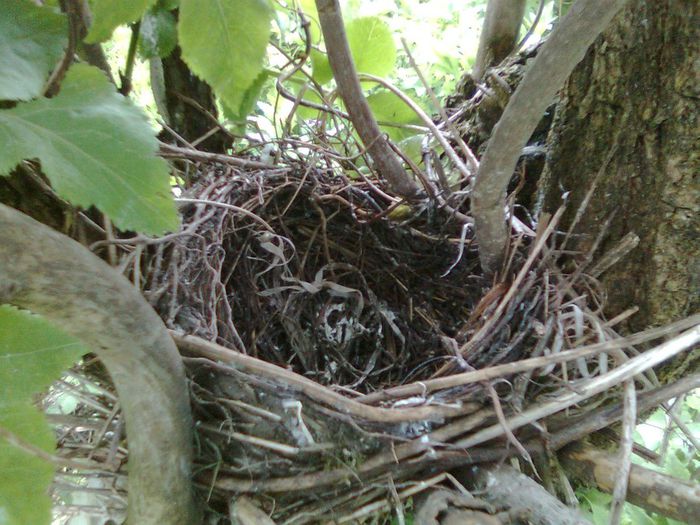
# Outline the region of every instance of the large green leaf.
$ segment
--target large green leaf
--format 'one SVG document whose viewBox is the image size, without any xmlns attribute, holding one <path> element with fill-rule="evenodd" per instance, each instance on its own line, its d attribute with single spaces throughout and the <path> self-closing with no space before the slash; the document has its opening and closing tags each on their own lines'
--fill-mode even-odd
<svg viewBox="0 0 700 525">
<path fill-rule="evenodd" d="M 267 0 L 181 0 L 178 28 L 183 57 L 193 72 L 211 85 L 217 94 L 227 106 L 234 109 L 239 108 L 247 89 L 251 86 L 262 70 L 263 62 L 271 29 L 272 10 Z"/>
<path fill-rule="evenodd" d="M 357 71 L 378 76 L 386 76 L 392 72 L 396 61 L 396 48 L 392 34 L 388 26 L 379 17 L 361 17 L 349 21 L 346 25 L 346 32 L 349 45 Z M 313 49 L 311 55 L 314 79 L 320 84 L 328 82 L 332 77 L 331 69 L 326 55 Z"/>
<path fill-rule="evenodd" d="M 51 99 L 38 99 L 0 112 L 0 174 L 6 174 L 23 159 L 38 158 L 44 171 L 58 194 L 79 207 L 97 206 L 121 229 L 157 234 L 178 228 L 178 219 L 169 185 L 168 163 L 155 156 L 157 142 L 144 114 L 127 99 L 118 94 L 101 71 L 90 66 L 76 64 L 69 70 L 59 95 Z"/>
<path fill-rule="evenodd" d="M 91 2 L 93 21 L 88 34 L 85 40 L 92 43 L 99 42 L 106 40 L 111 36 L 115 28 L 120 25 L 136 21 L 146 12 L 146 10 L 155 4 L 156 0 L 92 0 Z"/>
<path fill-rule="evenodd" d="M 140 26 L 139 43 L 139 50 L 142 57 L 148 59 L 156 57 L 167 57 L 175 47 L 177 43 L 177 38 L 176 19 L 174 14 L 167 9 L 158 6 L 144 15 Z"/>
<path fill-rule="evenodd" d="M 52 454 L 56 446 L 54 436 L 43 415 L 32 403 L 33 395 L 45 389 L 88 350 L 78 342 L 54 328 L 42 318 L 6 305 L 0 305 L 0 428 L 11 433 L 26 443 Z M 51 464 L 0 438 L 0 521 L 3 525 L 50 524 L 51 506 L 48 489 L 53 477 L 54 469 Z"/>
<path fill-rule="evenodd" d="M 0 75 L 0 100 L 28 100 L 39 95 L 47 79 L 49 71 L 58 63 L 67 40 L 66 22 L 65 17 L 48 8 L 38 6 L 27 0 L 4 0 L 0 12 Z"/>
</svg>

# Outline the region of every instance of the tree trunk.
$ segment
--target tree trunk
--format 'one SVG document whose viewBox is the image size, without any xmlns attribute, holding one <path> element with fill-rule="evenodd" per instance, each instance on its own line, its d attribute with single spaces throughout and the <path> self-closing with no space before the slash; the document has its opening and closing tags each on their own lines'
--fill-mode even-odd
<svg viewBox="0 0 700 525">
<path fill-rule="evenodd" d="M 600 176 L 588 207 L 577 227 L 577 248 L 585 252 L 591 247 L 604 224 L 612 216 L 608 230 L 596 252 L 597 259 L 630 232 L 637 234 L 641 242 L 624 259 L 601 276 L 608 293 L 608 312 L 613 315 L 636 304 L 641 310 L 632 318 L 628 329 L 640 329 L 649 325 L 666 323 L 696 311 L 700 305 L 700 213 L 698 175 L 700 168 L 698 113 L 700 97 L 700 4 L 695 0 L 633 0 L 596 42 L 571 76 L 561 95 L 549 141 L 549 153 L 543 181 L 545 207 L 553 211 L 561 204 L 561 191 L 571 191 L 567 213 L 569 224 L 599 171 Z"/>
<path fill-rule="evenodd" d="M 159 76 L 162 75 L 162 87 L 164 93 L 154 93 L 157 99 L 163 98 L 164 107 L 158 107 L 167 117 L 168 123 L 179 135 L 190 143 L 199 140 L 217 126 L 215 118 L 218 114 L 212 90 L 207 84 L 195 76 L 181 58 L 180 48 L 176 47 L 169 56 L 154 62 L 159 63 L 161 71 L 154 70 L 151 65 L 151 80 L 156 90 L 161 89 Z M 221 153 L 225 152 L 228 139 L 220 131 L 198 143 L 198 148 L 210 152 Z M 162 135 L 167 141 L 172 139 L 165 130 Z"/>
</svg>

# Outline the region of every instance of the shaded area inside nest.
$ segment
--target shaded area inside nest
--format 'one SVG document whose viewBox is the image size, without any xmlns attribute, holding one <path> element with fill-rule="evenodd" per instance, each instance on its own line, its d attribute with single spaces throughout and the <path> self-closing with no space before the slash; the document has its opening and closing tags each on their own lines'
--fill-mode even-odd
<svg viewBox="0 0 700 525">
<path fill-rule="evenodd" d="M 203 173 L 200 182 L 183 196 L 183 232 L 173 241 L 158 245 L 152 257 L 146 294 L 170 327 L 291 369 L 322 384 L 365 393 L 387 386 L 427 377 L 452 358 L 469 334 L 468 322 L 489 284 L 481 276 L 470 228 L 428 201 L 412 206 L 397 203 L 372 184 L 331 175 L 312 168 L 294 171 L 245 172 L 213 165 L 199 165 Z M 492 364 L 505 356 L 472 354 L 467 360 L 472 367 Z M 494 347 L 508 345 L 509 334 L 504 332 Z"/>
</svg>

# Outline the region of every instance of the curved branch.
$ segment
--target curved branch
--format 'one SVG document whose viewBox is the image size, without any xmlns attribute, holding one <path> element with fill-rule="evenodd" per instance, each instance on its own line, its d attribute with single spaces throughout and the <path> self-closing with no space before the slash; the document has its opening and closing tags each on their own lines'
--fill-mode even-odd
<svg viewBox="0 0 700 525">
<path fill-rule="evenodd" d="M 603 31 L 613 17 L 628 0 L 578 0 L 554 30 L 539 52 L 509 102 L 491 137 L 481 162 L 472 196 L 472 209 L 476 224 L 476 234 L 482 267 L 486 273 L 494 273 L 499 267 L 503 258 L 508 237 L 505 225 L 506 219 L 504 208 L 507 187 L 523 147 L 531 135 L 548 105 L 597 36 Z"/>
<path fill-rule="evenodd" d="M 192 446 L 192 423 L 183 365 L 173 342 L 159 317 L 130 283 L 80 244 L 15 210 L 0 203 L 0 303 L 10 303 L 42 315 L 67 333 L 81 340 L 100 356 L 113 379 L 123 408 L 129 444 L 129 522 L 135 524 L 188 524 L 197 522 L 190 477 Z"/>
<path fill-rule="evenodd" d="M 390 147 L 385 136 L 381 131 L 364 97 L 349 47 L 338 0 L 316 0 L 316 4 L 321 28 L 326 45 L 329 62 L 341 96 L 346 106 L 352 122 L 380 173 L 398 195 L 407 198 L 415 197 L 419 192 L 418 186 L 409 176 Z"/>
</svg>

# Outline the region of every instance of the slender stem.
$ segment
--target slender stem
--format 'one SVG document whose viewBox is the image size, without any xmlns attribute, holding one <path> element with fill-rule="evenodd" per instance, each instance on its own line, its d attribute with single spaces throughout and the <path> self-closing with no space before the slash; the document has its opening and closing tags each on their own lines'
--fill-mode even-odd
<svg viewBox="0 0 700 525">
<path fill-rule="evenodd" d="M 124 73 L 120 75 L 121 79 L 121 86 L 119 91 L 123 96 L 128 96 L 132 89 L 132 79 L 136 53 L 140 31 L 140 20 L 131 25 L 131 36 L 126 61 Z"/>
</svg>

